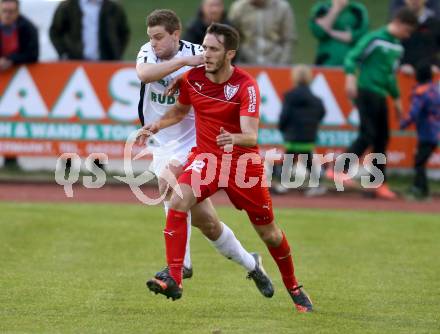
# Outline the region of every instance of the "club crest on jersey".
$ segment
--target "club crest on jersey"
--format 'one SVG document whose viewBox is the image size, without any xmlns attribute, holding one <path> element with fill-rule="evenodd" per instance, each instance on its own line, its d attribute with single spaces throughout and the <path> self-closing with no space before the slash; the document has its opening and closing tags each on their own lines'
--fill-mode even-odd
<svg viewBox="0 0 440 334">
<path fill-rule="evenodd" d="M 228 83 L 228 84 L 224 86 L 224 92 L 225 96 L 228 101 L 232 99 L 238 91 L 240 86 L 238 85 L 235 86 Z"/>
</svg>

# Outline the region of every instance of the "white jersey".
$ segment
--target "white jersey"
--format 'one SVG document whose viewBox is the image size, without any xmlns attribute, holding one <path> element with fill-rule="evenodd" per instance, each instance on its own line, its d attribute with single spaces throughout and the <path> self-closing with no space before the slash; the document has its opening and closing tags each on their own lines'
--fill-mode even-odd
<svg viewBox="0 0 440 334">
<path fill-rule="evenodd" d="M 146 84 L 142 84 L 138 109 L 140 119 L 143 124 L 150 124 L 160 119 L 177 100 L 178 94 L 166 97 L 164 94 L 165 89 L 172 80 L 190 69 L 190 66 L 185 66 L 158 81 Z M 195 146 L 195 135 L 194 112 L 192 107 L 190 111 L 181 122 L 170 127 L 161 130 L 153 138 L 153 146 L 162 146 L 170 143 L 170 141 L 177 141 L 178 146 L 182 145 L 186 146 L 190 145 Z M 137 60 L 137 64 L 146 63 L 155 64 L 163 62 L 155 56 L 155 53 L 149 42 L 142 46 L 138 54 Z M 203 50 L 201 46 L 187 41 L 179 40 L 180 47 L 178 52 L 173 58 L 202 54 Z"/>
</svg>

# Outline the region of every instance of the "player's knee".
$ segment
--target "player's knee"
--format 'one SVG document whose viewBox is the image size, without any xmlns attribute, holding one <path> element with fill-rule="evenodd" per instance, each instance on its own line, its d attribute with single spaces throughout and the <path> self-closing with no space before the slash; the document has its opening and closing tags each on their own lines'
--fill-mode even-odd
<svg viewBox="0 0 440 334">
<path fill-rule="evenodd" d="M 282 232 L 275 225 L 271 226 L 270 225 L 262 228 L 258 228 L 257 231 L 259 235 L 262 240 L 267 246 L 274 247 L 278 246 L 282 238 Z"/>
<path fill-rule="evenodd" d="M 186 212 L 187 211 L 190 209 L 190 201 L 188 198 L 184 197 L 183 198 L 179 197 L 176 193 L 174 193 L 171 195 L 170 204 L 170 208 L 174 210 Z"/>
<path fill-rule="evenodd" d="M 169 192 L 169 187 L 167 183 L 165 182 L 159 182 L 158 185 L 160 196 L 163 196 L 165 193 L 165 197 L 164 200 L 170 200 L 171 194 L 170 190 Z"/>
</svg>

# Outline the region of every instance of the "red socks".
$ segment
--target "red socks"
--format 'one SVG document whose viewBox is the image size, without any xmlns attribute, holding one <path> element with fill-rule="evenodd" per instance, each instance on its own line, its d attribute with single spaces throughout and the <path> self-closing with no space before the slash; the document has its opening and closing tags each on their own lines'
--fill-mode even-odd
<svg viewBox="0 0 440 334">
<path fill-rule="evenodd" d="M 276 263 L 278 267 L 282 277 L 284 284 L 287 289 L 291 289 L 298 286 L 294 273 L 294 267 L 292 257 L 290 253 L 290 246 L 283 232 L 283 239 L 278 247 L 268 247 L 269 251 Z"/>
<path fill-rule="evenodd" d="M 164 232 L 166 251 L 167 262 L 170 272 L 170 276 L 175 280 L 178 285 L 180 285 L 182 281 L 182 270 L 186 247 L 187 235 L 187 213 L 169 209 Z"/>
</svg>

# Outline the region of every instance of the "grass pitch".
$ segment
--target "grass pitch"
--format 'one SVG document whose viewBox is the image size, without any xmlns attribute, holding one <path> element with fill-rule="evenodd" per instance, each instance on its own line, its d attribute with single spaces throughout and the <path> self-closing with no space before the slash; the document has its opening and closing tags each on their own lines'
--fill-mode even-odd
<svg viewBox="0 0 440 334">
<path fill-rule="evenodd" d="M 276 210 L 276 214 L 292 245 L 298 276 L 315 303 L 316 313 L 301 315 L 295 312 L 272 260 L 243 214 L 231 208 L 218 208 L 221 218 L 231 227 L 247 249 L 260 252 L 264 257 L 266 269 L 274 281 L 276 292 L 272 300 L 262 297 L 251 282 L 246 280 L 244 270 L 218 255 L 197 230 L 193 230 L 192 243 L 194 278 L 185 282 L 183 299 L 174 302 L 148 292 L 144 284 L 164 263 L 164 250 L 162 232 L 163 208 L 132 205 L 24 204 L 0 203 L 0 333 L 299 333 L 438 333 L 440 328 L 440 220 L 438 215 L 398 213 L 378 213 L 308 210 Z"/>
</svg>

